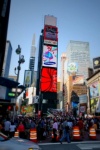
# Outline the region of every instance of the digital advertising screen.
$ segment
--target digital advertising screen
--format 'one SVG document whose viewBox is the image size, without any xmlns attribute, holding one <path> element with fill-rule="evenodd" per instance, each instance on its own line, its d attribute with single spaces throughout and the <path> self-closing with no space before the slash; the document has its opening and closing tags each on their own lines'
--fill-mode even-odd
<svg viewBox="0 0 100 150">
<path fill-rule="evenodd" d="M 57 92 L 57 70 L 53 68 L 42 68 L 41 72 L 40 87 L 41 92 Z"/>
<path fill-rule="evenodd" d="M 44 28 L 44 39 L 53 40 L 57 41 L 58 40 L 58 36 L 57 38 L 58 35 L 58 33 L 57 29 L 58 31 L 57 27 L 53 26 L 46 25 Z"/>
<path fill-rule="evenodd" d="M 58 51 L 57 46 L 53 46 L 45 45 L 43 47 L 43 53 L 42 66 L 48 67 L 46 66 L 50 67 L 54 67 L 57 68 L 57 49 Z"/>
</svg>

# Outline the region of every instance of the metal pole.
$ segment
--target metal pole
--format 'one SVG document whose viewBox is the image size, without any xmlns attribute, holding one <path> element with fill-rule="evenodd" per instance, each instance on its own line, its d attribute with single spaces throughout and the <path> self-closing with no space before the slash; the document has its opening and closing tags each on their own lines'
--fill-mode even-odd
<svg viewBox="0 0 100 150">
<path fill-rule="evenodd" d="M 13 115 L 13 121 L 14 123 L 16 112 L 16 105 L 17 97 L 17 93 L 18 85 L 16 88 L 15 98 L 15 102 Z M 18 68 L 17 67 L 18 70 L 16 82 L 18 82 L 19 78 L 20 68 L 20 63 L 21 65 L 20 60 L 20 55 L 19 55 Z"/>
</svg>

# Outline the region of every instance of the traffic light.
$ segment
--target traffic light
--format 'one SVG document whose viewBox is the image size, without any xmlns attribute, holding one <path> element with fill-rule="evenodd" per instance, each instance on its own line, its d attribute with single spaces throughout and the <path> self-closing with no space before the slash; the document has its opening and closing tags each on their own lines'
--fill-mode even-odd
<svg viewBox="0 0 100 150">
<path fill-rule="evenodd" d="M 13 110 L 13 106 L 12 105 L 8 105 L 7 109 L 8 111 L 12 111 Z"/>
</svg>

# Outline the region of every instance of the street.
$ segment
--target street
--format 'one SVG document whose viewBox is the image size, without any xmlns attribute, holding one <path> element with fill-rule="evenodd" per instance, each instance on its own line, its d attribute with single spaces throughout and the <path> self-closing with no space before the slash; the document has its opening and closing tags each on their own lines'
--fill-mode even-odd
<svg viewBox="0 0 100 150">
<path fill-rule="evenodd" d="M 67 142 L 63 142 L 63 144 L 57 143 L 43 143 L 39 144 L 39 145 L 42 150 L 100 150 L 100 141 L 89 141 L 87 142 L 73 142 L 69 144 Z"/>
</svg>

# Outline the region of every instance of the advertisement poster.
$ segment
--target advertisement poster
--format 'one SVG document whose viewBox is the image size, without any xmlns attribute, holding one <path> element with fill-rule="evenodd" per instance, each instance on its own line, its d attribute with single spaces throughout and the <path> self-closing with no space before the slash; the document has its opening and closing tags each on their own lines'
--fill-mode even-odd
<svg viewBox="0 0 100 150">
<path fill-rule="evenodd" d="M 67 72 L 71 74 L 76 73 L 77 73 L 78 69 L 78 64 L 74 62 L 70 62 L 72 63 L 68 63 L 67 66 Z"/>
<path fill-rule="evenodd" d="M 40 86 L 40 90 L 43 92 L 49 92 L 47 91 L 52 92 L 57 92 L 57 70 L 52 68 L 42 68 L 41 75 Z"/>
<path fill-rule="evenodd" d="M 99 82 L 95 82 L 91 84 L 90 87 L 90 98 L 96 97 L 100 96 L 100 83 Z"/>
<path fill-rule="evenodd" d="M 24 79 L 24 86 L 29 87 L 30 87 L 32 80 L 32 71 L 30 70 L 25 70 Z"/>
<path fill-rule="evenodd" d="M 99 98 L 92 98 L 90 101 L 90 107 L 91 113 L 95 113 L 97 108 L 98 108 L 98 104 Z"/>
<path fill-rule="evenodd" d="M 80 106 L 80 111 L 81 113 L 85 113 L 86 111 L 86 106 L 84 105 L 85 106 Z"/>
<path fill-rule="evenodd" d="M 53 46 L 44 45 L 43 48 L 43 53 L 42 66 L 55 67 L 57 67 L 57 47 Z"/>
<path fill-rule="evenodd" d="M 75 75 L 77 76 L 73 76 L 72 83 L 74 85 L 79 84 L 77 85 L 81 84 L 84 84 L 84 76 L 82 75 Z"/>
<path fill-rule="evenodd" d="M 96 69 L 100 68 L 100 57 L 96 57 L 98 58 L 94 58 L 93 61 L 93 65 L 94 69 Z"/>
</svg>

